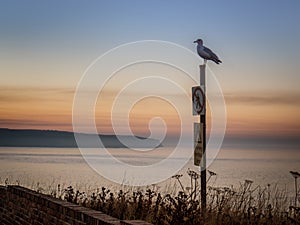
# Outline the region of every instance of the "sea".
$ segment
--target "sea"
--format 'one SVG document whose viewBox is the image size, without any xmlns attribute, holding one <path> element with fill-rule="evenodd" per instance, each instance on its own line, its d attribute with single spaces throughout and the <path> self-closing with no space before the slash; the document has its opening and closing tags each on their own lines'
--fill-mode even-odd
<svg viewBox="0 0 300 225">
<path fill-rule="evenodd" d="M 125 183 L 130 186 L 130 180 L 133 179 L 129 174 L 124 173 L 124 183 L 119 184 L 102 175 L 100 170 L 95 170 L 84 158 L 81 152 L 78 148 L 41 148 L 7 147 L 0 147 L 0 185 L 16 184 L 46 192 L 50 192 L 59 185 L 63 188 L 70 186 L 82 191 L 92 191 L 103 187 L 108 187 L 115 190 L 122 188 Z M 284 150 L 280 149 L 276 150 L 232 149 L 221 149 L 217 156 L 209 166 L 208 170 L 213 172 L 212 176 L 208 171 L 207 176 L 207 185 L 211 187 L 223 187 L 238 188 L 243 186 L 246 180 L 251 181 L 252 188 L 259 187 L 269 187 L 283 190 L 291 196 L 295 193 L 295 180 L 289 171 L 296 171 L 300 172 L 300 151 L 294 149 L 288 150 Z M 155 166 L 158 161 L 170 156 L 171 149 L 167 147 L 162 147 L 157 149 L 155 155 L 139 154 L 135 151 L 131 151 L 121 148 L 109 149 L 109 152 L 114 156 L 125 163 L 136 166 L 136 170 L 139 170 L 139 166 L 155 164 L 152 168 L 154 176 L 164 170 L 169 170 L 160 166 Z M 170 176 L 175 174 L 183 175 L 181 178 L 183 185 L 188 189 L 190 182 L 188 171 L 192 170 L 199 173 L 199 168 L 193 165 L 192 157 L 181 170 L 177 171 L 171 172 L 169 177 L 151 185 L 163 192 L 178 191 L 181 187 L 178 181 Z M 105 167 L 113 173 L 113 171 L 123 172 L 115 163 L 109 164 L 105 159 L 107 152 L 103 149 L 93 149 L 98 154 L 90 154 L 90 158 L 101 158 Z"/>
</svg>

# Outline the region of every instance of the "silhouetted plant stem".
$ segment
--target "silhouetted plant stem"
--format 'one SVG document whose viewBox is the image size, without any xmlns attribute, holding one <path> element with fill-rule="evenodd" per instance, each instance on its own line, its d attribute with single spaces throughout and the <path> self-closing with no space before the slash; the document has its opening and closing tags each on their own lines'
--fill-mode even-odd
<svg viewBox="0 0 300 225">
<path fill-rule="evenodd" d="M 297 206 L 298 197 L 297 182 L 297 178 L 299 178 L 300 177 L 300 173 L 294 171 L 290 171 L 290 172 L 294 178 L 295 182 L 295 203 L 294 204 L 296 208 Z"/>
</svg>

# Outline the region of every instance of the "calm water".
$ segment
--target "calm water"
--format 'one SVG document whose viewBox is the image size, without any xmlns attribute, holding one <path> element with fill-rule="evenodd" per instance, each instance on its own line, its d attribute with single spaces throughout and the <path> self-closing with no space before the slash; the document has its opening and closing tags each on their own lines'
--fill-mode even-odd
<svg viewBox="0 0 300 225">
<path fill-rule="evenodd" d="M 81 155 L 79 150 L 75 148 L 12 148 L 2 147 L 0 150 L 0 184 L 4 184 L 6 179 L 10 183 L 19 183 L 22 185 L 34 188 L 39 185 L 46 189 L 60 184 L 64 186 L 71 185 L 84 190 L 92 189 L 101 186 L 111 186 L 116 185 L 106 180 L 89 167 Z M 259 185 L 266 186 L 267 184 L 276 185 L 281 188 L 285 188 L 292 194 L 294 190 L 294 180 L 288 171 L 292 170 L 300 172 L 300 152 L 295 150 L 233 150 L 226 149 L 221 150 L 217 158 L 209 168 L 218 175 L 211 178 L 208 185 L 215 186 L 231 186 L 238 187 L 240 183 L 247 179 L 254 181 L 253 185 Z M 150 156 L 146 154 L 138 155 L 134 152 L 129 152 L 124 149 L 110 149 L 112 153 L 125 162 L 138 165 L 156 162 L 163 158 L 168 154 L 170 149 L 164 148 L 160 148 L 156 157 Z M 165 182 L 161 183 L 159 187 L 174 185 L 175 179 L 170 179 Z M 186 174 L 187 167 L 196 170 L 191 161 L 181 173 Z M 107 165 L 113 171 L 117 169 L 112 165 Z M 187 174 L 182 181 L 187 182 Z M 90 157 L 96 157 L 92 153 Z M 154 171 L 155 174 L 160 171 Z"/>
</svg>

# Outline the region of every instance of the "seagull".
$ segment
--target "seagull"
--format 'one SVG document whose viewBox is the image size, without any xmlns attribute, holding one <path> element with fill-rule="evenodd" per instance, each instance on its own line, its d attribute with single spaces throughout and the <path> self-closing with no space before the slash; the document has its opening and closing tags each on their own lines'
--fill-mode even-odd
<svg viewBox="0 0 300 225">
<path fill-rule="evenodd" d="M 211 60 L 215 62 L 217 64 L 221 63 L 222 62 L 215 53 L 214 53 L 208 48 L 204 46 L 203 45 L 203 40 L 201 39 L 197 39 L 197 40 L 193 42 L 198 44 L 197 47 L 197 51 L 200 57 L 202 57 L 204 60 L 204 64 L 206 64 L 207 60 Z"/>
</svg>

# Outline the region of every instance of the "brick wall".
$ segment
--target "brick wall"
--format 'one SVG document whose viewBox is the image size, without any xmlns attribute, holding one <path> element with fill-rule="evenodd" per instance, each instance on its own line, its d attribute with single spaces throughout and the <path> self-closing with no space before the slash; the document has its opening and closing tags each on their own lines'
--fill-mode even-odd
<svg viewBox="0 0 300 225">
<path fill-rule="evenodd" d="M 94 225 L 151 225 L 143 221 L 121 221 L 98 211 L 93 210 L 67 202 L 42 194 L 20 186 L 7 186 L 9 187 L 0 186 L 0 225 L 14 225 L 12 224 L 22 225 Z"/>
</svg>

